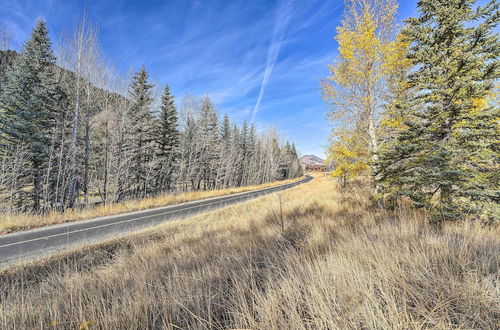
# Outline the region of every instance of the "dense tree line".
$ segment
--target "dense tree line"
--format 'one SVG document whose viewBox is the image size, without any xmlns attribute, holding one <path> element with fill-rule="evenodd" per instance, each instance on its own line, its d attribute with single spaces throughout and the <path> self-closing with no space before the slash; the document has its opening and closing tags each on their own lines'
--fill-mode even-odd
<svg viewBox="0 0 500 330">
<path fill-rule="evenodd" d="M 331 75 L 323 86 L 324 96 L 332 105 L 331 119 L 342 123 L 334 132 L 328 151 L 329 157 L 335 164 L 333 175 L 345 183 L 355 176 L 371 174 L 374 180 L 374 196 L 391 208 L 402 197 L 409 198 L 415 206 L 429 209 L 434 222 L 467 217 L 492 221 L 500 220 L 500 196 L 499 155 L 498 142 L 500 137 L 498 93 L 495 89 L 500 74 L 498 62 L 500 45 L 496 29 L 500 19 L 500 4 L 493 0 L 479 7 L 474 0 L 423 0 L 418 2 L 419 17 L 408 19 L 399 31 L 395 24 L 397 5 L 396 0 L 348 0 L 342 25 L 337 32 L 340 53 L 337 63 L 330 67 Z"/>
<path fill-rule="evenodd" d="M 144 66 L 126 83 L 112 75 L 101 60 L 95 30 L 84 18 L 71 38 L 64 42 L 56 60 L 46 26 L 42 20 L 38 22 L 20 54 L 10 51 L 0 51 L 0 206 L 3 211 L 31 211 L 42 212 L 53 209 L 63 209 L 98 202 L 108 203 L 181 191 L 215 189 L 255 184 L 296 177 L 302 174 L 294 144 L 282 143 L 276 132 L 271 128 L 258 135 L 255 127 L 245 122 L 241 127 L 231 122 L 227 115 L 221 118 L 210 98 L 185 97 L 179 110 L 167 85 L 157 106 L 155 100 L 155 89 Z"/>
</svg>

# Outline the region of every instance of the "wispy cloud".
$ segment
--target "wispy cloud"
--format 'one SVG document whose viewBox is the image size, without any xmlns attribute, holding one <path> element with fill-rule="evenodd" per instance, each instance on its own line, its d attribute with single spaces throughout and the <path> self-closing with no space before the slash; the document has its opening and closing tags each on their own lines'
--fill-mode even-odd
<svg viewBox="0 0 500 330">
<path fill-rule="evenodd" d="M 280 50 L 288 24 L 292 16 L 293 2 L 292 0 L 284 0 L 281 4 L 278 9 L 276 20 L 271 40 L 271 44 L 268 50 L 266 66 L 259 92 L 258 98 L 252 113 L 252 122 L 254 122 L 267 86 L 275 64 L 278 58 Z"/>
</svg>

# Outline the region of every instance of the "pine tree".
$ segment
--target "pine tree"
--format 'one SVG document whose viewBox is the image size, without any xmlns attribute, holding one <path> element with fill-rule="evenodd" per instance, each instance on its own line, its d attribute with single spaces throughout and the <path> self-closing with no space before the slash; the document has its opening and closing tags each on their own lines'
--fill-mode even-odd
<svg viewBox="0 0 500 330">
<path fill-rule="evenodd" d="M 244 168 L 243 163 L 243 151 L 241 142 L 242 138 L 242 133 L 238 126 L 234 125 L 232 129 L 231 136 L 232 146 L 234 150 L 234 156 L 235 160 L 231 184 L 233 186 L 240 186 L 242 181 L 243 171 Z"/>
<path fill-rule="evenodd" d="M 292 147 L 288 139 L 285 143 L 284 147 L 282 149 L 282 153 L 281 157 L 280 168 L 281 178 L 283 179 L 287 179 L 291 177 L 292 168 L 291 168 L 293 161 L 293 156 Z"/>
<path fill-rule="evenodd" d="M 257 170 L 257 166 L 255 163 L 256 145 L 257 141 L 256 130 L 254 124 L 252 123 L 249 128 L 247 137 L 245 155 L 246 167 L 246 171 L 245 175 L 246 177 L 245 183 L 246 185 L 250 184 L 255 183 L 253 179 Z"/>
<path fill-rule="evenodd" d="M 281 172 L 283 161 L 282 162 L 283 154 L 282 149 L 278 140 L 277 136 L 273 136 L 271 142 L 272 149 L 269 151 L 267 151 L 271 153 L 272 157 L 271 166 L 272 164 L 270 176 L 268 179 L 269 181 L 276 180 L 280 180 L 284 179 L 282 171 Z"/>
<path fill-rule="evenodd" d="M 201 165 L 200 158 L 201 158 L 198 141 L 198 133 L 199 129 L 195 120 L 192 115 L 188 114 L 184 129 L 181 133 L 180 137 L 181 139 L 180 147 L 181 151 L 180 154 L 181 158 L 179 175 L 183 181 L 181 183 L 184 190 L 192 189 L 196 190 L 200 189 L 201 175 Z"/>
<path fill-rule="evenodd" d="M 133 76 L 129 94 L 132 103 L 128 115 L 130 127 L 129 132 L 129 145 L 131 157 L 130 171 L 133 178 L 131 184 L 131 192 L 137 197 L 145 195 L 147 191 L 146 186 L 146 173 L 148 164 L 151 159 L 151 142 L 153 138 L 153 131 L 152 127 L 153 119 L 150 108 L 153 100 L 151 93 L 153 85 L 148 82 L 149 76 L 143 65 L 140 71 Z"/>
<path fill-rule="evenodd" d="M 249 129 L 247 121 L 245 120 L 242 125 L 241 129 L 239 132 L 239 147 L 241 151 L 241 163 L 240 170 L 238 174 L 238 186 L 246 185 L 246 175 L 248 171 L 248 143 Z"/>
<path fill-rule="evenodd" d="M 175 172 L 179 149 L 179 134 L 177 126 L 177 109 L 175 105 L 174 98 L 170 93 L 169 85 L 167 85 L 161 99 L 160 114 L 156 137 L 157 147 L 158 148 L 157 155 L 159 162 L 159 167 L 157 170 L 159 191 L 169 191 L 173 188 L 172 186 L 174 179 L 173 177 Z"/>
<path fill-rule="evenodd" d="M 484 101 L 491 92 L 495 79 L 499 78 L 498 61 L 500 45 L 494 30 L 499 20 L 499 4 L 493 1 L 482 7 L 474 8 L 474 0 L 423 0 L 418 3 L 420 17 L 408 20 L 404 35 L 411 45 L 409 56 L 415 66 L 408 79 L 413 97 L 410 101 L 411 115 L 404 129 L 399 133 L 397 142 L 383 152 L 380 163 L 381 173 L 380 182 L 388 189 L 395 185 L 401 188 L 397 194 L 408 195 L 417 206 L 431 209 L 434 220 L 455 219 L 464 215 L 492 219 L 500 216 L 497 204 L 500 200 L 498 166 L 498 148 L 496 144 L 500 136 L 498 123 L 499 111 L 498 105 L 489 105 Z"/>
<path fill-rule="evenodd" d="M 225 142 L 229 142 L 231 133 L 230 131 L 230 129 L 231 131 L 229 118 L 227 114 L 225 114 L 223 119 L 223 123 L 221 129 L 220 135 L 222 140 Z"/>
<path fill-rule="evenodd" d="M 291 168 L 291 173 L 290 177 L 293 178 L 303 175 L 303 171 L 299 159 L 295 144 L 293 143 L 292 142 L 291 149 L 291 155 L 292 159 Z"/>
<path fill-rule="evenodd" d="M 30 180 L 32 184 L 31 194 L 34 210 L 39 210 L 41 203 L 42 173 L 47 160 L 50 143 L 50 134 L 55 124 L 54 119 L 56 115 L 58 92 L 53 74 L 55 59 L 51 49 L 51 44 L 45 22 L 41 19 L 32 31 L 30 39 L 25 43 L 22 51 L 14 65 L 8 73 L 7 82 L 2 88 L 2 93 L 0 97 L 0 105 L 2 109 L 0 113 L 0 133 L 5 143 L 5 150 L 9 150 L 26 148 L 28 161 L 24 176 Z M 18 192 L 23 195 L 24 190 Z"/>
<path fill-rule="evenodd" d="M 201 169 L 202 179 L 204 183 L 204 189 L 213 189 L 216 180 L 215 176 L 216 172 L 216 168 L 218 164 L 219 148 L 220 147 L 218 133 L 218 122 L 217 113 L 209 97 L 205 97 L 202 103 L 199 123 L 201 143 L 202 145 L 200 163 L 201 161 Z"/>
<path fill-rule="evenodd" d="M 231 162 L 231 130 L 229 116 L 225 114 L 220 128 L 219 133 L 221 144 L 219 152 L 219 158 L 220 162 L 217 169 L 217 188 L 226 188 L 231 175 L 230 171 L 228 167 L 228 163 Z"/>
</svg>

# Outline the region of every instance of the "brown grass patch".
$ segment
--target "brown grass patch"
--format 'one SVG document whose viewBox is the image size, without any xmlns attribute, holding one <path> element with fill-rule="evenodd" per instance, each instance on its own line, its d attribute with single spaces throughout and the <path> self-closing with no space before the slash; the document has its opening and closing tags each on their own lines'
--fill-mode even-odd
<svg viewBox="0 0 500 330">
<path fill-rule="evenodd" d="M 452 224 L 437 228 L 428 225 L 420 213 L 404 208 L 392 215 L 373 206 L 363 188 L 340 194 L 331 179 L 321 176 L 311 182 L 283 193 L 271 195 L 185 220 L 172 222 L 144 232 L 72 252 L 26 266 L 9 269 L 0 275 L 0 328 L 76 328 L 90 324 L 97 329 L 212 329 L 235 328 L 270 329 L 379 329 L 466 328 L 496 329 L 500 318 L 499 279 L 500 238 L 498 229 L 471 223 Z"/>
<path fill-rule="evenodd" d="M 301 180 L 303 177 L 280 181 L 258 185 L 216 190 L 187 192 L 175 194 L 169 194 L 137 200 L 131 200 L 118 203 L 112 203 L 105 205 L 91 206 L 84 208 L 80 208 L 70 209 L 63 212 L 53 211 L 47 214 L 11 213 L 0 213 L 0 234 L 30 229 L 55 224 L 107 216 L 147 209 L 178 204 L 186 202 L 227 195 L 271 187 L 294 182 Z"/>
</svg>

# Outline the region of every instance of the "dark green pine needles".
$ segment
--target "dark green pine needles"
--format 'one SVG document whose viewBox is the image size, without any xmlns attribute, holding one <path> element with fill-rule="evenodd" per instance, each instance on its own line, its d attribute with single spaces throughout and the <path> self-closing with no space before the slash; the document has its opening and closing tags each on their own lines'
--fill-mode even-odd
<svg viewBox="0 0 500 330">
<path fill-rule="evenodd" d="M 58 109 L 59 92 L 53 73 L 55 61 L 52 51 L 47 29 L 44 21 L 40 20 L 32 32 L 29 40 L 25 43 L 22 51 L 12 68 L 7 72 L 7 81 L 2 87 L 2 92 L 0 96 L 0 140 L 3 152 L 2 157 L 10 153 L 24 152 L 26 164 L 19 175 L 21 179 L 32 183 L 33 190 L 20 190 L 17 194 L 21 200 L 30 195 L 32 208 L 37 211 L 40 207 L 41 197 L 41 177 L 48 161 L 48 155 L 50 143 L 50 136 L 54 127 Z"/>
<path fill-rule="evenodd" d="M 397 141 L 381 152 L 378 181 L 383 188 L 410 197 L 418 206 L 430 209 L 435 221 L 469 216 L 496 221 L 500 220 L 499 205 L 499 165 L 498 161 L 499 121 L 499 107 L 491 99 L 495 81 L 499 78 L 498 58 L 500 50 L 498 35 L 494 32 L 499 20 L 499 3 L 493 0 L 483 7 L 474 7 L 474 0 L 427 0 L 418 2 L 420 17 L 409 19 L 404 34 L 411 45 L 409 56 L 415 66 L 408 77 L 411 88 L 410 118 L 406 123 L 407 128 L 396 137 Z M 399 189 L 391 189 L 396 184 Z"/>
</svg>

